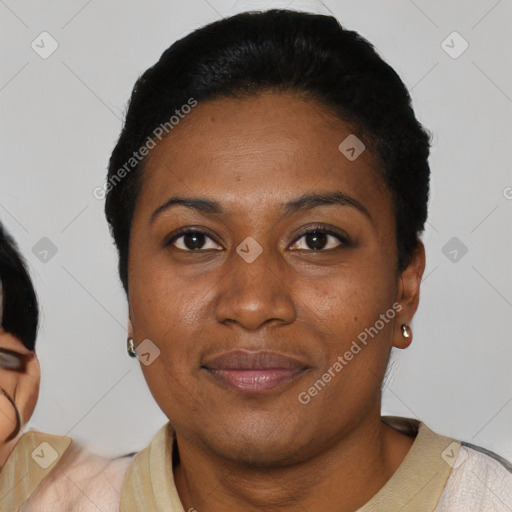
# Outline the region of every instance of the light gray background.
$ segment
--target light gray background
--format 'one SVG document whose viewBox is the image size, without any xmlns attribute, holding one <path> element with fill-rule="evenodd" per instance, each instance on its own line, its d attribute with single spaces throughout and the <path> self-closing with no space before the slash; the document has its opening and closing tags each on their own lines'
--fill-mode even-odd
<svg viewBox="0 0 512 512">
<path fill-rule="evenodd" d="M 43 372 L 40 400 L 30 427 L 73 436 L 97 452 L 113 455 L 142 448 L 166 420 L 147 390 L 138 363 L 126 355 L 126 301 L 117 277 L 116 256 L 103 214 L 103 202 L 93 198 L 93 189 L 104 182 L 108 159 L 119 134 L 127 101 L 136 78 L 176 39 L 209 22 L 250 7 L 275 6 L 333 13 L 345 27 L 359 31 L 398 72 L 412 93 L 416 115 L 435 135 L 431 157 L 432 185 L 429 220 L 424 238 L 428 262 L 423 284 L 420 309 L 413 324 L 414 342 L 408 350 L 394 353 L 392 368 L 385 389 L 383 413 L 420 418 L 437 432 L 482 445 L 512 460 L 512 286 L 511 65 L 511 0 L 482 0 L 477 2 L 401 0 L 386 1 L 264 2 L 233 2 L 229 0 L 156 1 L 80 0 L 34 2 L 26 0 L 0 0 L 2 63 L 0 71 L 1 129 L 1 170 L 0 215 L 27 258 L 40 297 L 43 314 L 37 348 Z M 467 50 L 456 59 L 448 55 L 440 44 L 455 30 L 470 44 Z M 45 30 L 58 42 L 58 49 L 45 60 L 30 45 Z M 58 250 L 44 262 L 36 246 L 46 236 Z M 460 51 L 462 41 L 450 38 L 445 43 Z M 452 237 L 459 239 L 443 249 Z M 468 248 L 462 257 L 461 244 Z"/>
</svg>

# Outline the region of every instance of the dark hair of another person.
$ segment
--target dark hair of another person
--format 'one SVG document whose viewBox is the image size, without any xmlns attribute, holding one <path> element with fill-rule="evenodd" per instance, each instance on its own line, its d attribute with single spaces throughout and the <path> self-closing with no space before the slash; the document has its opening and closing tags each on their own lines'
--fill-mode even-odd
<svg viewBox="0 0 512 512">
<path fill-rule="evenodd" d="M 160 60 L 141 75 L 134 86 L 122 131 L 110 158 L 108 181 L 128 162 L 133 152 L 139 149 L 157 126 L 165 122 L 191 98 L 199 102 L 224 98 L 242 98 L 265 91 L 297 93 L 307 100 L 316 100 L 348 124 L 379 161 L 381 174 L 391 194 L 394 208 L 398 257 L 397 270 L 402 271 L 410 262 L 427 217 L 430 172 L 428 161 L 431 137 L 415 117 L 407 89 L 395 71 L 381 59 L 371 44 L 356 32 L 344 29 L 334 17 L 283 10 L 243 13 L 210 24 L 193 32 L 172 45 L 161 55 Z M 136 202 L 141 188 L 145 158 L 107 192 L 105 212 L 119 255 L 119 274 L 124 287 L 128 291 L 127 266 L 131 223 Z"/>
<path fill-rule="evenodd" d="M 5 331 L 20 340 L 27 349 L 34 351 L 38 327 L 39 309 L 35 291 L 24 261 L 14 240 L 0 223 L 0 278 L 2 285 L 3 304 L 2 327 Z"/>
</svg>

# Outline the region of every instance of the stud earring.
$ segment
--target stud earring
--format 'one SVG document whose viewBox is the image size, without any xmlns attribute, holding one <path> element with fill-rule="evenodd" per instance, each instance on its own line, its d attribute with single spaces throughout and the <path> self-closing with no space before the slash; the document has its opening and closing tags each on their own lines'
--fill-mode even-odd
<svg viewBox="0 0 512 512">
<path fill-rule="evenodd" d="M 402 324 L 401 327 L 402 334 L 404 338 L 410 338 L 412 333 L 411 328 L 406 324 Z"/>
<path fill-rule="evenodd" d="M 137 357 L 136 348 L 135 350 L 134 342 L 133 338 L 128 338 L 127 341 L 127 351 L 129 356 L 134 358 Z"/>
</svg>

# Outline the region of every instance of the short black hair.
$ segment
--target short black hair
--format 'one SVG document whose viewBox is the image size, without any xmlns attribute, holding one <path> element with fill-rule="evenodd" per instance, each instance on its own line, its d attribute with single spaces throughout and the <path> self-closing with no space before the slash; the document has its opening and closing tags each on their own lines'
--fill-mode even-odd
<svg viewBox="0 0 512 512">
<path fill-rule="evenodd" d="M 398 75 L 377 53 L 372 45 L 357 32 L 344 29 L 334 17 L 287 10 L 272 9 L 268 11 L 243 13 L 214 22 L 193 32 L 169 47 L 161 56 L 158 62 L 143 73 L 135 83 L 122 131 L 110 159 L 107 179 L 105 212 L 119 255 L 119 272 L 124 288 L 128 292 L 128 261 L 130 230 L 135 204 L 140 191 L 145 159 L 133 164 L 133 169 L 126 173 L 126 164 L 153 133 L 156 127 L 164 123 L 192 98 L 199 102 L 229 97 L 239 98 L 265 91 L 296 92 L 308 98 L 317 100 L 340 118 L 356 127 L 358 134 L 380 163 L 382 176 L 392 196 L 395 217 L 398 257 L 397 268 L 400 272 L 408 265 L 416 248 L 427 217 L 430 172 L 428 160 L 432 136 L 415 117 L 408 91 Z"/>
<path fill-rule="evenodd" d="M 14 240 L 0 222 L 0 278 L 2 293 L 1 327 L 8 333 L 20 340 L 27 349 L 34 351 L 36 341 L 39 317 L 39 310 L 37 298 L 33 285 L 22 256 Z"/>
</svg>

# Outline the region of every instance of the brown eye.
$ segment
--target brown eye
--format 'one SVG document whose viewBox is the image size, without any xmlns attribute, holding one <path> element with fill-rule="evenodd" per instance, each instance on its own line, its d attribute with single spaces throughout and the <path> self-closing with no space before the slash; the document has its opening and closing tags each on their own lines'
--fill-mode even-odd
<svg viewBox="0 0 512 512">
<path fill-rule="evenodd" d="M 329 237 L 326 233 L 314 231 L 307 233 L 304 237 L 305 241 L 308 248 L 314 250 L 320 250 L 328 247 Z"/>
<path fill-rule="evenodd" d="M 202 233 L 196 232 L 188 232 L 190 233 L 183 234 L 181 238 L 183 243 L 184 248 L 188 250 L 198 250 L 203 248 L 205 244 L 206 239 L 206 235 Z"/>
<path fill-rule="evenodd" d="M 210 250 L 212 249 L 219 250 L 223 249 L 215 242 L 212 239 L 208 234 L 196 229 L 182 229 L 169 240 L 168 244 L 172 245 L 178 249 L 191 252 L 193 251 Z"/>
<path fill-rule="evenodd" d="M 340 234 L 331 230 L 321 227 L 316 227 L 301 234 L 291 246 L 292 250 L 324 251 L 344 247 L 348 247 L 349 245 L 347 238 Z"/>
</svg>

